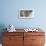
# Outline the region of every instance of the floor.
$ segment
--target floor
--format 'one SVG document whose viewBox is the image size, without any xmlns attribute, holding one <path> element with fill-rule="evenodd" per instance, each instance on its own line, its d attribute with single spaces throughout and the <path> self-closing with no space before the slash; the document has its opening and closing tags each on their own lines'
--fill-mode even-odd
<svg viewBox="0 0 46 46">
<path fill-rule="evenodd" d="M 0 44 L 0 46 L 2 46 L 2 44 Z"/>
</svg>

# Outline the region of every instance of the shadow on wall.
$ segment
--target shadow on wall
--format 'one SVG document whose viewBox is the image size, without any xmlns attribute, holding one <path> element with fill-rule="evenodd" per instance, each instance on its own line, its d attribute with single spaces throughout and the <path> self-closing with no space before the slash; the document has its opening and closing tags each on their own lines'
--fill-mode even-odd
<svg viewBox="0 0 46 46">
<path fill-rule="evenodd" d="M 2 32 L 5 32 L 7 30 L 4 31 L 3 29 L 7 27 L 3 24 L 0 24 L 0 43 L 2 43 L 2 35 L 3 37 Z"/>
</svg>

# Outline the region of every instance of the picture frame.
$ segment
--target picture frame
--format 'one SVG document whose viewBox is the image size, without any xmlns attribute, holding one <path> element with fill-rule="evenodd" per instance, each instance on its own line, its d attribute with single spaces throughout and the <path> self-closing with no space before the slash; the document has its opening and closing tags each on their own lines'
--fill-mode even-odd
<svg viewBox="0 0 46 46">
<path fill-rule="evenodd" d="M 19 18 L 33 18 L 34 16 L 33 10 L 31 9 L 19 9 L 19 15 L 18 13 Z"/>
</svg>

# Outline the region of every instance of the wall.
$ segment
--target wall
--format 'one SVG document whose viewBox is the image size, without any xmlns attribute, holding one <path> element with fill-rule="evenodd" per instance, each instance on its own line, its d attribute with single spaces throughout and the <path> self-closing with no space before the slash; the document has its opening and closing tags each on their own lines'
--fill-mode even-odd
<svg viewBox="0 0 46 46">
<path fill-rule="evenodd" d="M 3 24 L 6 26 L 10 24 L 12 24 L 17 28 L 24 28 L 35 27 L 39 27 L 40 24 L 40 27 L 45 28 L 46 28 L 46 7 L 45 3 L 46 5 L 46 0 L 42 1 L 44 0 L 0 0 L 1 7 L 0 5 L 1 9 L 0 13 L 1 11 L 0 18 L 0 25 Z M 18 10 L 23 8 L 29 8 L 33 10 L 35 14 L 34 13 L 34 18 L 30 19 L 19 19 L 18 16 Z"/>
</svg>

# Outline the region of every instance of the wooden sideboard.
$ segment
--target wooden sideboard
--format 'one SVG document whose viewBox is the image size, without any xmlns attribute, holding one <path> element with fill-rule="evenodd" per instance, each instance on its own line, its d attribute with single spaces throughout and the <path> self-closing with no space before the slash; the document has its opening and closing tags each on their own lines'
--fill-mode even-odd
<svg viewBox="0 0 46 46">
<path fill-rule="evenodd" d="M 45 37 L 45 33 L 43 32 L 3 32 L 3 40 L 2 45 L 5 46 L 44 46 Z"/>
</svg>

